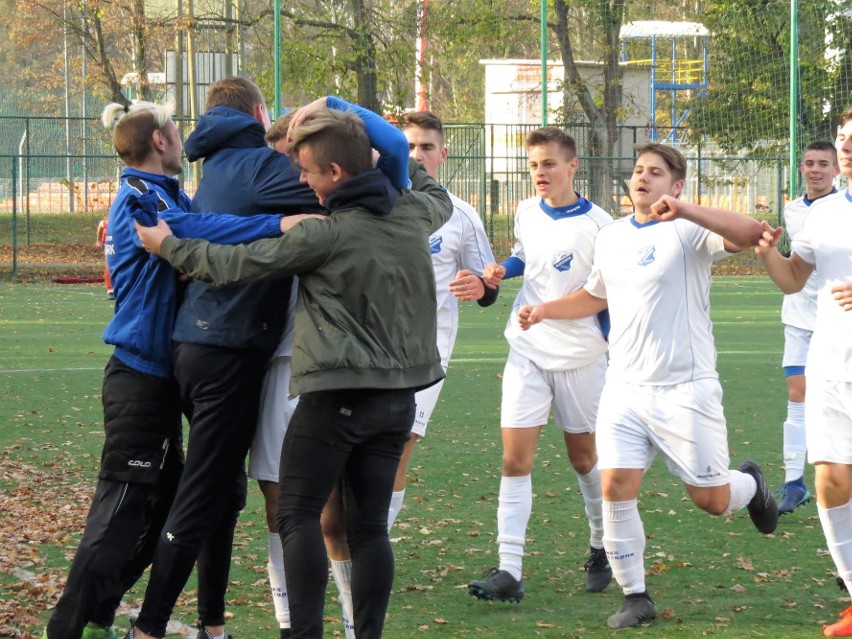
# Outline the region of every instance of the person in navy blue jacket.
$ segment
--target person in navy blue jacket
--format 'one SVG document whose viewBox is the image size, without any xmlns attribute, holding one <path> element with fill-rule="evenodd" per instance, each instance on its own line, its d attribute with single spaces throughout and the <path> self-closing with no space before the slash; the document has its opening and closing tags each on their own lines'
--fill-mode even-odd
<svg viewBox="0 0 852 639">
<path fill-rule="evenodd" d="M 263 380 L 268 363 L 282 336 L 291 289 L 291 277 L 235 287 L 219 288 L 199 280 L 190 280 L 173 330 L 175 374 L 185 412 L 189 419 L 189 446 L 183 475 L 154 558 L 151 580 L 139 618 L 140 628 L 161 632 L 195 564 L 198 572 L 199 639 L 225 636 L 225 602 L 235 525 L 246 500 L 247 484 L 245 461 L 257 424 Z M 228 77 L 209 86 L 204 113 L 184 144 L 189 161 L 203 160 L 203 175 L 190 210 L 241 215 L 315 213 L 323 210 L 312 190 L 300 182 L 287 157 L 268 147 L 264 137 L 269 123 L 264 97 L 256 85 L 244 77 Z"/>
<path fill-rule="evenodd" d="M 83 534 L 62 594 L 43 634 L 50 639 L 79 639 L 83 636 L 107 639 L 118 636 L 112 628 L 116 609 L 124 593 L 135 583 L 151 560 L 157 537 L 171 505 L 183 465 L 180 400 L 171 365 L 171 336 L 179 294 L 178 276 L 168 263 L 145 252 L 133 227 L 134 219 L 156 225 L 157 218 L 166 219 L 178 235 L 235 244 L 280 235 L 285 225 L 281 216 L 238 217 L 187 213 L 190 203 L 174 176 L 182 171 L 182 143 L 168 106 L 139 101 L 129 107 L 112 103 L 104 109 L 103 124 L 114 127 L 113 143 L 126 168 L 122 171 L 120 188 L 110 211 L 110 237 L 107 253 L 115 291 L 115 315 L 104 331 L 103 339 L 115 349 L 106 366 L 102 388 L 105 438 L 98 481 Z"/>
</svg>

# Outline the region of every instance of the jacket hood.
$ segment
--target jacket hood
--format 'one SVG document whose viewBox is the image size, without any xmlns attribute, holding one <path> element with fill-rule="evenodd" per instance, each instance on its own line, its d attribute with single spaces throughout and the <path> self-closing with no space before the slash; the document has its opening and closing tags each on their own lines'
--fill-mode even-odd
<svg viewBox="0 0 852 639">
<path fill-rule="evenodd" d="M 393 188 L 390 182 L 383 172 L 377 169 L 373 169 L 347 180 L 336 189 L 326 200 L 325 205 L 332 213 L 337 210 L 362 207 L 377 215 L 385 215 L 389 214 L 399 194 Z"/>
<path fill-rule="evenodd" d="M 207 157 L 219 150 L 225 148 L 254 148 L 267 146 L 265 139 L 265 131 L 263 127 L 257 120 L 245 113 L 227 106 L 216 106 L 207 111 L 199 120 L 195 129 L 187 138 L 184 145 L 187 158 L 191 162 Z"/>
</svg>

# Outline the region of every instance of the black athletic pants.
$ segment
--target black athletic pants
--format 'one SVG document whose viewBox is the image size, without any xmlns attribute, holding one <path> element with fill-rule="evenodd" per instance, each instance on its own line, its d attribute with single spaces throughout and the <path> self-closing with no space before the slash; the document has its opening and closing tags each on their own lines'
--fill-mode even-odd
<svg viewBox="0 0 852 639">
<path fill-rule="evenodd" d="M 199 618 L 205 626 L 223 625 L 234 530 L 239 513 L 245 503 L 247 488 L 245 460 L 257 424 L 260 392 L 269 355 L 259 349 L 232 349 L 202 345 L 179 343 L 175 347 L 175 374 L 190 424 L 185 467 L 171 511 L 159 537 L 147 590 L 136 627 L 153 636 L 162 638 L 175 603 L 191 574 L 194 565 L 198 560 L 199 596 Z"/>
<path fill-rule="evenodd" d="M 359 639 L 376 639 L 381 636 L 394 575 L 394 559 L 387 533 L 387 515 L 397 466 L 414 418 L 414 390 L 381 390 L 367 389 L 303 393 L 289 425 L 282 450 L 279 482 L 278 525 L 283 547 L 291 620 L 291 638 L 321 639 L 323 635 L 323 608 L 328 577 L 328 562 L 320 525 L 320 514 L 333 488 L 343 478 L 347 536 L 352 559 L 352 590 L 355 632 Z"/>
<path fill-rule="evenodd" d="M 86 624 L 92 622 L 105 626 L 112 625 L 117 607 L 126 591 L 134 585 L 151 561 L 158 536 L 172 503 L 182 467 L 180 406 L 175 382 L 141 373 L 132 369 L 113 357 L 106 367 L 103 385 L 104 426 L 107 439 L 101 459 L 109 459 L 113 471 L 102 468 L 89 511 L 83 535 L 71 566 L 65 587 L 47 626 L 48 639 L 79 639 Z M 169 433 L 172 439 L 134 437 L 139 433 Z M 133 471 L 122 472 L 121 467 L 133 464 Z M 140 449 L 134 447 L 148 443 Z"/>
</svg>

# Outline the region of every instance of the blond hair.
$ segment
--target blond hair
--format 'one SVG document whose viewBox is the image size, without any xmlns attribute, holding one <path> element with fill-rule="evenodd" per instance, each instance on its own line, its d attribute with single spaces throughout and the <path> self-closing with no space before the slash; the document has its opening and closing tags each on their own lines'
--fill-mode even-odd
<svg viewBox="0 0 852 639">
<path fill-rule="evenodd" d="M 324 172 L 334 162 L 352 177 L 372 169 L 372 149 L 362 121 L 355 113 L 341 110 L 323 109 L 292 131 L 291 156 L 297 160 L 299 151 L 302 146 L 310 148 L 314 159 Z"/>
<path fill-rule="evenodd" d="M 143 101 L 134 101 L 129 106 L 116 103 L 106 104 L 101 117 L 104 126 L 108 128 L 113 127 L 113 144 L 119 156 L 125 164 L 132 165 L 141 164 L 150 153 L 152 136 L 153 132 L 163 128 L 174 114 L 174 103 L 159 104 Z"/>
</svg>

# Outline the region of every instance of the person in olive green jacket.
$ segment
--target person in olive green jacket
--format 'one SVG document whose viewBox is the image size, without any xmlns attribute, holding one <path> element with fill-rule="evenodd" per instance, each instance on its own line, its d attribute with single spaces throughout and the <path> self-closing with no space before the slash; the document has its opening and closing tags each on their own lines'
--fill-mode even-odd
<svg viewBox="0 0 852 639">
<path fill-rule="evenodd" d="M 375 135 L 367 136 L 359 117 L 345 111 L 321 110 L 292 131 L 291 151 L 301 169 L 301 179 L 312 187 L 331 214 L 324 219 L 304 218 L 280 239 L 230 247 L 173 238 L 166 227 L 138 228 L 144 246 L 169 261 L 177 270 L 221 286 L 289 275 L 299 275 L 291 392 L 301 397 L 287 431 L 281 461 L 278 524 L 284 550 L 291 614 L 291 637 L 321 637 L 328 566 L 319 523 L 320 514 L 332 489 L 343 479 L 348 538 L 352 559 L 352 590 L 356 633 L 359 639 L 380 638 L 393 578 L 393 557 L 387 535 L 386 519 L 396 466 L 414 418 L 414 393 L 444 377 L 436 347 L 435 288 L 428 239 L 453 213 L 448 194 L 415 162 L 409 167 L 410 189 L 390 182 L 386 176 L 400 176 L 399 170 L 373 170 L 370 145 L 378 146 Z M 387 123 L 378 149 L 386 160 L 390 156 L 407 163 L 407 143 L 402 133 Z"/>
</svg>

